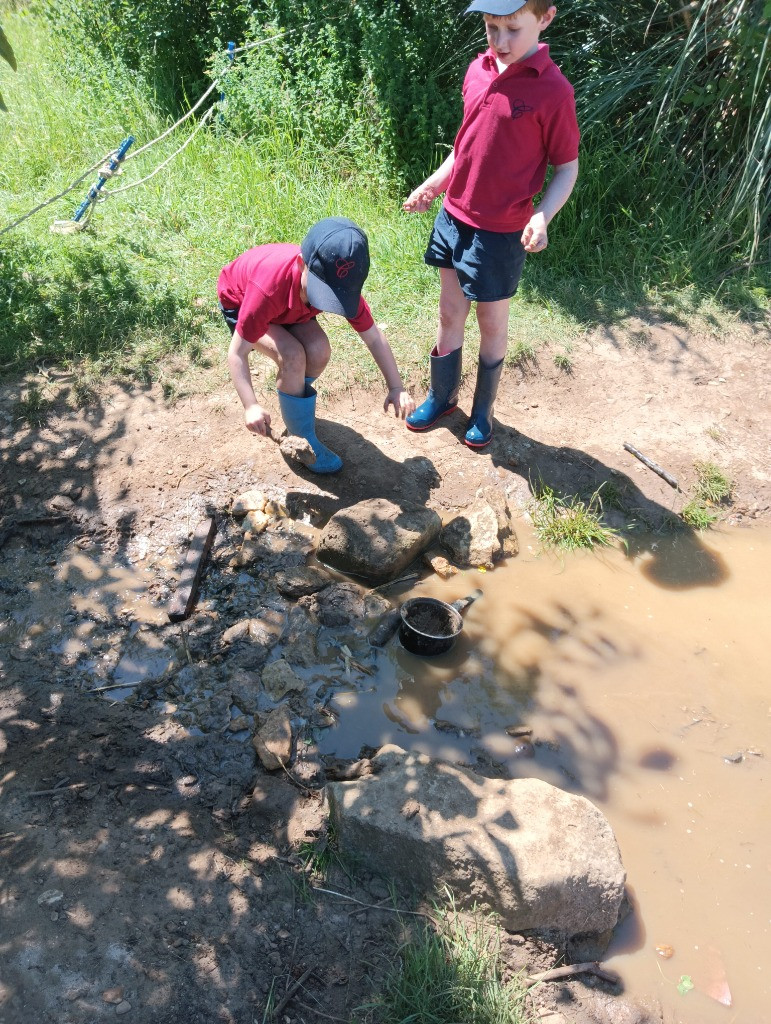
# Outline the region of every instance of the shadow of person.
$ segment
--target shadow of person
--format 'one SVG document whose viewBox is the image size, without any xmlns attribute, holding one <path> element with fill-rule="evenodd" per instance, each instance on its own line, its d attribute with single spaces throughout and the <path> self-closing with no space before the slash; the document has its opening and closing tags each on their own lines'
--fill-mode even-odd
<svg viewBox="0 0 771 1024">
<path fill-rule="evenodd" d="M 569 501 L 577 497 L 585 502 L 599 490 L 603 522 L 621 532 L 627 557 L 633 561 L 645 557 L 640 571 L 651 581 L 667 589 L 686 589 L 702 586 L 719 586 L 730 574 L 723 559 L 704 544 L 698 534 L 668 508 L 644 494 L 629 477 L 582 450 L 573 447 L 547 445 L 496 420 L 492 443 L 486 450 L 495 466 L 522 477 L 530 488 L 547 487 L 559 498 Z"/>
<path fill-rule="evenodd" d="M 294 461 L 290 464 L 298 478 L 314 486 L 305 490 L 300 486 L 290 487 L 287 492 L 288 507 L 306 506 L 320 522 L 325 522 L 337 511 L 368 499 L 385 498 L 402 507 L 414 504 L 426 506 L 432 490 L 439 486 L 441 478 L 431 459 L 422 455 L 412 456 L 403 461 L 390 458 L 376 445 L 353 429 L 333 421 L 317 420 L 317 434 L 320 440 L 343 458 L 343 468 L 336 474 L 318 474 Z"/>
</svg>

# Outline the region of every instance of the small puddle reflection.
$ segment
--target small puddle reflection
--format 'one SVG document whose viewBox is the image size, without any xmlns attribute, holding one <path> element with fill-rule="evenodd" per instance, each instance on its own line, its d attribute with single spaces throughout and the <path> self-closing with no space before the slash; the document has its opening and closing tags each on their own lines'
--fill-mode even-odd
<svg viewBox="0 0 771 1024">
<path fill-rule="evenodd" d="M 558 556 L 537 553 L 538 545 L 520 523 L 521 556 L 491 573 L 463 573 L 444 582 L 434 577 L 400 598 L 422 595 L 453 602 L 481 586 L 485 596 L 464 613 L 464 632 L 450 653 L 428 661 L 408 654 L 396 638 L 366 661 L 377 671 L 331 699 L 340 725 L 320 733 L 320 751 L 354 758 L 362 746 L 394 742 L 408 749 L 473 764 L 500 765 L 507 775 L 536 777 L 588 797 L 602 808 L 614 828 L 633 892 L 635 911 L 617 935 L 609 957 L 632 994 L 657 994 L 668 1011 L 687 1024 L 755 1024 L 764 1018 L 771 994 L 763 967 L 763 951 L 769 947 L 771 815 L 766 758 L 770 756 L 767 637 L 771 613 L 768 580 L 771 567 L 771 532 L 762 529 L 641 539 L 627 552 Z M 684 997 L 676 990 L 681 976 L 692 977 L 695 988 Z M 729 1019 L 724 1004 L 726 981 L 734 1002 Z M 656 953 L 657 944 L 675 949 L 669 960 Z"/>
</svg>

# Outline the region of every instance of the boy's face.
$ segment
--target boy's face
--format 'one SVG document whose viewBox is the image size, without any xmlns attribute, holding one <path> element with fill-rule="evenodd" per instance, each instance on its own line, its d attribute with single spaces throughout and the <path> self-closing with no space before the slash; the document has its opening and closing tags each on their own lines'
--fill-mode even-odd
<svg viewBox="0 0 771 1024">
<path fill-rule="evenodd" d="M 500 63 L 509 66 L 530 56 L 536 52 L 540 34 L 552 21 L 556 13 L 556 7 L 551 6 L 545 15 L 538 17 L 526 7 L 511 15 L 500 17 L 484 14 L 484 18 L 488 43 Z"/>
</svg>

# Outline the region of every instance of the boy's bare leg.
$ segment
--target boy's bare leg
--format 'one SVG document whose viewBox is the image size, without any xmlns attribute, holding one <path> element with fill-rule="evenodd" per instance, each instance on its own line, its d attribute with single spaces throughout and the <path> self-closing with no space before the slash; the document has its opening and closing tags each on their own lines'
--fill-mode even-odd
<svg viewBox="0 0 771 1024">
<path fill-rule="evenodd" d="M 293 336 L 300 342 L 304 349 L 306 358 L 304 377 L 318 378 L 326 367 L 331 357 L 331 348 L 329 340 L 325 332 L 315 319 L 306 322 L 292 325 L 287 328 Z"/>
<path fill-rule="evenodd" d="M 477 303 L 476 313 L 480 334 L 480 359 L 486 366 L 492 366 L 505 357 L 508 344 L 508 327 L 510 299 L 505 299 L 493 302 L 483 302 Z"/>
<path fill-rule="evenodd" d="M 322 328 L 315 322 L 288 326 L 271 324 L 264 335 L 254 344 L 254 348 L 274 361 L 278 367 L 277 382 L 277 389 L 285 394 L 300 397 L 305 394 L 305 376 L 317 376 L 326 365 L 329 359 L 330 350 L 328 340 Z"/>
<path fill-rule="evenodd" d="M 464 339 L 464 327 L 472 304 L 462 292 L 455 269 L 440 268 L 439 322 L 436 349 L 437 355 L 443 356 L 462 347 Z"/>
</svg>

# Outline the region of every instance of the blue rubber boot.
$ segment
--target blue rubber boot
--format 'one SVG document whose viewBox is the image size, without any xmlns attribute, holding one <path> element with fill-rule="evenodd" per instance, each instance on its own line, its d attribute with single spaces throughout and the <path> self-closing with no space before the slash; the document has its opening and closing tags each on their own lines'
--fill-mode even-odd
<svg viewBox="0 0 771 1024">
<path fill-rule="evenodd" d="M 437 355 L 435 347 L 430 356 L 431 386 L 426 399 L 406 419 L 406 425 L 412 431 L 422 431 L 428 429 L 441 417 L 453 411 L 457 406 L 462 364 L 462 349 L 458 349 L 443 356 Z"/>
<path fill-rule="evenodd" d="M 489 444 L 492 438 L 493 428 L 493 406 L 498 388 L 503 366 L 503 359 L 491 366 L 487 366 L 480 360 L 478 366 L 476 385 L 469 425 L 464 438 L 466 445 L 474 449 L 482 448 Z"/>
<path fill-rule="evenodd" d="M 310 385 L 306 385 L 306 393 L 304 397 L 291 396 L 278 390 L 278 395 L 281 414 L 289 434 L 303 438 L 309 442 L 316 456 L 315 464 L 306 467 L 314 473 L 329 474 L 339 471 L 343 465 L 342 460 L 318 440 L 315 431 L 315 416 L 317 393 Z"/>
</svg>

